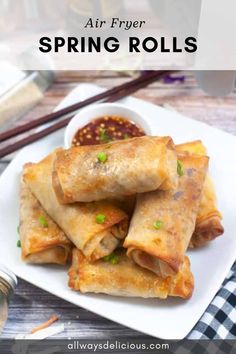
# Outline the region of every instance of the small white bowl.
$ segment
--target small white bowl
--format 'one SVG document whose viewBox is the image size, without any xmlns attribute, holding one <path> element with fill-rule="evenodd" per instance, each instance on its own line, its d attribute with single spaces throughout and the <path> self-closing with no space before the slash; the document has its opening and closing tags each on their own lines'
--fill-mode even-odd
<svg viewBox="0 0 236 354">
<path fill-rule="evenodd" d="M 124 105 L 116 103 L 102 103 L 98 104 L 95 104 L 85 108 L 78 112 L 71 120 L 67 126 L 65 131 L 64 140 L 64 144 L 65 148 L 71 147 L 73 138 L 79 129 L 83 127 L 94 119 L 109 115 L 111 116 L 114 115 L 122 117 L 134 122 L 138 126 L 144 130 L 145 134 L 151 135 L 151 130 L 144 117 L 134 110 L 129 108 Z"/>
</svg>

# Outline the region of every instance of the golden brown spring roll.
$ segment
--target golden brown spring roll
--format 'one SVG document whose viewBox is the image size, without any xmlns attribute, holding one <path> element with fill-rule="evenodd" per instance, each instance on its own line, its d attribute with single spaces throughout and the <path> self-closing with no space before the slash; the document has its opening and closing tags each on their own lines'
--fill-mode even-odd
<svg viewBox="0 0 236 354">
<path fill-rule="evenodd" d="M 152 271 L 158 275 L 164 277 L 169 276 L 178 272 L 184 259 L 185 253 L 194 230 L 202 192 L 203 185 L 208 167 L 208 158 L 204 156 L 190 155 L 183 153 L 177 157 L 181 161 L 182 167 L 178 187 L 175 191 L 156 191 L 138 195 L 136 206 L 131 222 L 128 234 L 123 245 L 128 249 L 127 254 L 139 265 Z"/>
<path fill-rule="evenodd" d="M 91 263 L 87 260 L 79 250 L 75 249 L 73 251 L 72 265 L 69 271 L 69 286 L 74 290 L 78 290 L 83 293 L 91 292 L 94 293 L 103 293 L 116 296 L 123 296 L 149 298 L 159 298 L 164 299 L 168 296 L 177 296 L 186 299 L 191 297 L 194 285 L 194 281 L 193 276 L 190 270 L 190 264 L 189 260 L 186 256 L 179 272 L 175 275 L 164 279 L 149 271 L 136 265 L 126 254 L 125 249 L 120 249 L 116 251 L 118 258 L 118 263 L 114 264 L 101 260 Z"/>
<path fill-rule="evenodd" d="M 65 265 L 70 257 L 71 253 L 72 244 L 65 235 L 63 231 L 58 227 L 46 213 L 25 183 L 21 180 L 20 203 L 20 226 L 19 230 L 20 234 L 22 258 L 26 263 L 35 263 L 39 264 L 50 263 Z"/>
<path fill-rule="evenodd" d="M 213 182 L 211 178 L 208 173 L 205 181 L 203 189 L 202 197 L 196 222 L 195 230 L 190 242 L 190 247 L 199 247 L 204 245 L 209 241 L 214 240 L 218 236 L 222 235 L 224 231 L 223 227 L 221 223 L 222 217 L 217 207 L 217 202 L 215 190 Z M 200 140 L 195 141 L 179 145 L 176 146 L 177 151 L 185 151 L 190 153 L 194 153 L 200 155 L 206 155 L 207 152 L 205 147 Z"/>
<path fill-rule="evenodd" d="M 91 203 L 77 203 L 69 205 L 63 205 L 59 203 L 52 187 L 52 167 L 55 154 L 54 152 L 40 162 L 27 167 L 24 173 L 24 180 L 30 188 L 32 192 L 40 202 L 43 207 L 50 216 L 60 227 L 65 233 L 68 238 L 73 242 L 75 246 L 83 252 L 85 256 L 92 260 L 98 259 L 110 253 L 119 245 L 121 240 L 126 236 L 128 227 L 128 218 L 126 213 L 111 203 L 106 201 Z"/>
<path fill-rule="evenodd" d="M 133 214 L 136 202 L 136 195 L 131 195 L 129 196 L 125 196 L 118 199 L 110 199 L 111 202 L 119 208 L 123 210 L 128 214 L 129 218 L 131 218 Z"/>
<path fill-rule="evenodd" d="M 53 180 L 54 189 L 58 198 L 61 203 L 72 203 L 77 201 L 84 202 L 94 201 L 103 199 L 120 198 L 121 196 L 132 195 L 160 188 L 164 190 L 176 187 L 178 178 L 176 169 L 177 161 L 175 148 L 171 137 L 156 137 L 144 136 L 100 145 L 73 147 L 67 150 L 58 152 L 54 163 Z"/>
</svg>

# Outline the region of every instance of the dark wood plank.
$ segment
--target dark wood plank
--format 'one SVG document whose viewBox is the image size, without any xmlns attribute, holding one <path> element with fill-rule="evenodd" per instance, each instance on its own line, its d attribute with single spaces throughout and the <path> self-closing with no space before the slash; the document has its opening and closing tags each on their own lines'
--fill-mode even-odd
<svg viewBox="0 0 236 354">
<path fill-rule="evenodd" d="M 1 338 L 13 338 L 18 333 L 29 333 L 31 329 L 48 320 L 52 314 L 56 314 L 59 318 L 58 323 L 64 323 L 66 330 L 57 337 L 74 337 L 78 336 L 81 338 L 91 337 L 98 338 L 114 338 L 118 336 L 127 337 L 131 336 L 135 337 L 139 336 L 139 333 L 108 320 L 63 300 L 55 296 L 20 279 L 15 293 L 10 302 L 9 316 Z"/>
</svg>

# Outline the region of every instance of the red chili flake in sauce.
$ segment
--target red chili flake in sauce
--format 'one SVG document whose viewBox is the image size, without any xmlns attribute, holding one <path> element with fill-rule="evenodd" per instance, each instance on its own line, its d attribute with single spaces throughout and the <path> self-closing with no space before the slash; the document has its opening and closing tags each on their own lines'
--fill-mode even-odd
<svg viewBox="0 0 236 354">
<path fill-rule="evenodd" d="M 93 120 L 82 128 L 77 131 L 74 137 L 72 142 L 72 146 L 91 145 L 102 144 L 117 140 L 121 140 L 135 137 L 139 137 L 145 135 L 143 129 L 138 126 L 133 122 L 125 118 L 117 116 L 105 116 Z"/>
</svg>

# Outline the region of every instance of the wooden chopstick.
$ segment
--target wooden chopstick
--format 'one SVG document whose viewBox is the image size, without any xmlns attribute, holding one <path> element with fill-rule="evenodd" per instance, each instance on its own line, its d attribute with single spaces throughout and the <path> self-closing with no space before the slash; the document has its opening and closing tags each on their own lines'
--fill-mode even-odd
<svg viewBox="0 0 236 354">
<path fill-rule="evenodd" d="M 82 101 L 78 103 L 71 105 L 67 107 L 30 121 L 26 123 L 8 130 L 4 132 L 0 133 L 0 143 L 8 139 L 29 131 L 30 130 L 41 125 L 67 116 L 71 113 L 75 114 L 78 110 L 88 105 L 99 101 L 123 91 L 137 84 L 142 82 L 142 81 L 152 77 L 158 75 L 158 71 L 150 71 L 146 72 L 139 77 L 126 83 L 120 85 L 105 91 Z M 71 114 L 68 118 L 72 118 Z"/>
<path fill-rule="evenodd" d="M 105 93 L 113 91 L 113 94 L 105 102 L 113 102 L 121 99 L 129 95 L 146 86 L 160 78 L 170 72 L 168 71 L 152 71 L 126 84 L 120 85 L 115 88 L 108 90 L 101 94 L 94 96 L 90 99 L 83 101 L 83 103 L 96 97 L 104 98 Z M 0 150 L 0 158 L 1 158 L 13 152 L 48 135 L 64 127 L 68 124 L 72 117 L 69 117 L 59 121 L 52 125 L 38 132 L 28 136 L 1 149 Z M 75 105 L 72 105 L 78 107 L 79 103 Z M 71 106 L 67 108 L 71 109 Z M 92 103 L 95 102 L 93 99 Z M 105 96 L 107 98 L 107 93 Z M 117 88 L 119 87 L 119 91 Z"/>
</svg>

